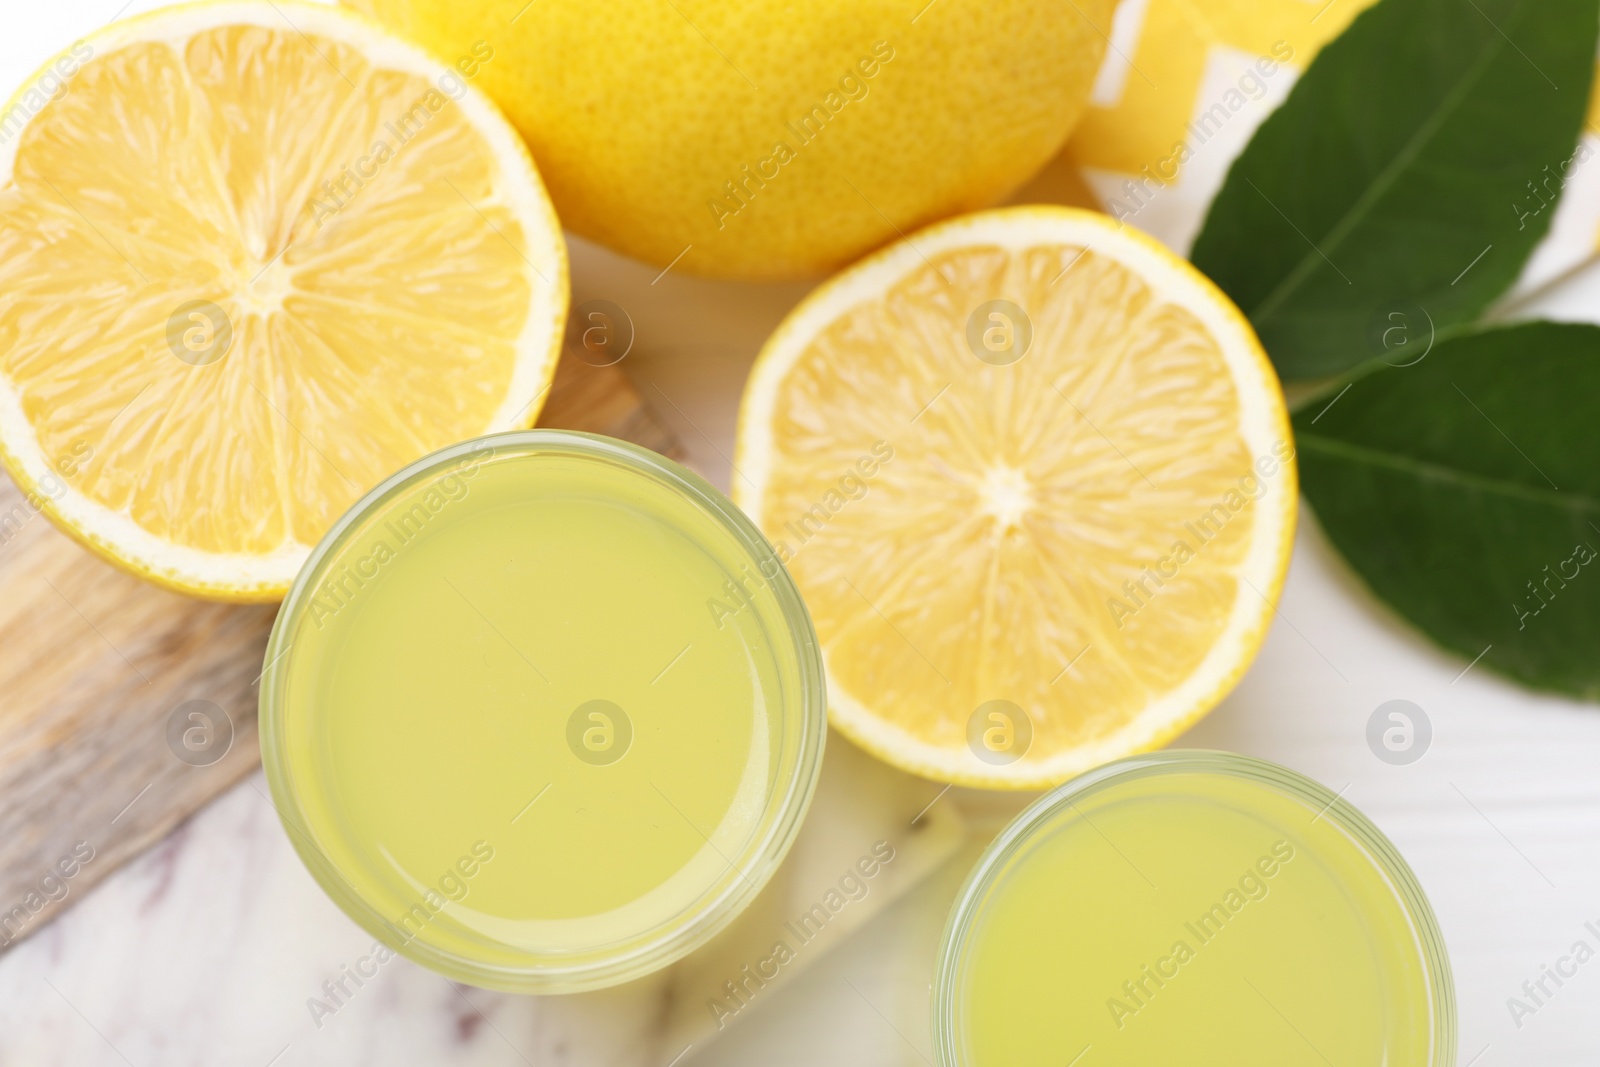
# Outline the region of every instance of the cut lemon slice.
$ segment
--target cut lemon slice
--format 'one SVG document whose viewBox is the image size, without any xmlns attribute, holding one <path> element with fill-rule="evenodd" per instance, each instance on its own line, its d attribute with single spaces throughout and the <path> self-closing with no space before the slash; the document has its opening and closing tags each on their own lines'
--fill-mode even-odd
<svg viewBox="0 0 1600 1067">
<path fill-rule="evenodd" d="M 354 500 L 389 472 L 454 440 L 532 424 L 555 367 L 567 300 L 567 262 L 558 224 L 522 141 L 469 79 L 493 54 L 487 46 L 448 67 L 335 9 L 283 0 L 179 6 L 113 25 L 51 61 L 11 99 L 0 134 L 0 455 L 18 483 L 63 528 L 103 556 L 141 576 L 184 592 L 238 601 L 281 598 L 310 548 Z"/>
<path fill-rule="evenodd" d="M 1159 746 L 1213 707 L 1236 683 L 1262 642 L 1288 565 L 1297 499 L 1291 434 L 1280 386 L 1244 316 L 1209 281 L 1158 244 L 1095 213 L 1030 206 L 967 216 L 923 231 L 846 271 L 807 298 L 768 341 L 751 375 L 740 417 L 733 495 L 774 542 L 807 600 L 825 654 L 832 722 L 860 745 L 904 769 L 939 780 L 989 787 L 1042 788 L 1110 759 Z"/>
</svg>

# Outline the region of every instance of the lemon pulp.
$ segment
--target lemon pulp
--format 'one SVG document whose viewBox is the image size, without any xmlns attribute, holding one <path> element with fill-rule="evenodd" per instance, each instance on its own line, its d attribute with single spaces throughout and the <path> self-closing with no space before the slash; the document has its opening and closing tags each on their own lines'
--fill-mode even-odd
<svg viewBox="0 0 1600 1067">
<path fill-rule="evenodd" d="M 175 8 L 116 24 L 80 45 L 63 92 L 39 106 L 0 153 L 0 450 L 25 490 L 39 484 L 50 517 L 115 562 L 184 591 L 241 600 L 280 598 L 309 549 L 355 499 L 395 468 L 455 440 L 532 422 L 553 368 L 566 295 L 566 266 L 557 225 L 524 149 L 503 119 L 458 73 L 334 9 L 244 1 Z M 80 458 L 67 480 L 51 476 L 63 456 Z"/>
<path fill-rule="evenodd" d="M 875 752 L 913 771 L 972 784 L 1035 787 L 1165 740 L 1220 698 L 1240 675 L 1265 630 L 1288 557 L 1295 502 L 1294 454 L 1281 393 L 1254 335 L 1225 297 L 1183 262 L 1100 216 L 1062 209 L 1020 208 L 969 216 L 925 231 L 827 284 L 791 315 L 757 361 L 741 415 L 735 497 L 778 544 L 808 601 L 825 651 L 835 723 Z M 968 746 L 971 718 L 997 701 L 1009 707 L 1028 746 L 990 763 Z"/>
</svg>

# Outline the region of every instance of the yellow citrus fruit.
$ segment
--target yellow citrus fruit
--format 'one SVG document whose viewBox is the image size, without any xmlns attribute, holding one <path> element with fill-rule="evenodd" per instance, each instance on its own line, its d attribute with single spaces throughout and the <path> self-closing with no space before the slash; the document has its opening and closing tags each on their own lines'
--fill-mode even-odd
<svg viewBox="0 0 1600 1067">
<path fill-rule="evenodd" d="M 772 539 L 810 607 L 823 649 L 833 724 L 865 748 L 906 770 L 941 780 L 987 787 L 1042 788 L 1110 759 L 1159 746 L 1213 707 L 1237 682 L 1264 638 L 1289 559 L 1297 498 L 1292 438 L 1280 386 L 1248 322 L 1212 283 L 1158 244 L 1093 212 L 1030 206 L 969 215 L 914 234 L 827 282 L 797 307 L 763 348 L 743 397 L 733 481 L 734 498 Z"/>
<path fill-rule="evenodd" d="M 523 144 L 491 103 L 450 67 L 337 9 L 282 0 L 175 7 L 119 23 L 74 45 L 29 79 L 8 104 L 0 131 L 0 456 L 18 483 L 55 522 L 101 555 L 141 576 L 184 592 L 225 600 L 279 599 L 312 546 L 356 498 L 404 463 L 466 436 L 532 424 L 554 370 L 567 301 L 567 266 L 559 226 Z"/>
<path fill-rule="evenodd" d="M 583 0 L 344 0 L 446 58 L 480 46 L 494 51 L 476 77 L 527 138 L 565 224 L 575 232 L 662 268 L 729 277 L 782 278 L 829 272 L 923 224 L 990 204 L 1023 182 L 1058 150 L 1082 112 L 1104 50 L 1115 0 L 1044 4 L 1029 0 L 622 0 L 600 5 Z"/>
</svg>

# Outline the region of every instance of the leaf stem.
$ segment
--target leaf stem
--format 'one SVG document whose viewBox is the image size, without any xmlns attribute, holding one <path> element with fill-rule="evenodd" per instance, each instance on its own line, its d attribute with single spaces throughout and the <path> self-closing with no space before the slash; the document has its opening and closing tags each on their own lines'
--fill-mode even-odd
<svg viewBox="0 0 1600 1067">
<path fill-rule="evenodd" d="M 1592 252 L 1559 273 L 1525 292 L 1509 294 L 1507 298 L 1490 307 L 1481 318 L 1484 323 L 1502 323 L 1515 319 L 1530 306 L 1561 290 L 1571 283 L 1583 277 L 1600 262 L 1600 252 Z"/>
<path fill-rule="evenodd" d="M 1321 379 L 1289 383 L 1302 388 L 1296 391 L 1296 399 L 1288 405 L 1291 416 L 1298 414 L 1314 404 L 1329 399 L 1331 394 L 1372 374 L 1384 370 L 1403 370 L 1414 364 L 1392 364 L 1381 356 L 1374 356 L 1357 364 L 1342 374 Z M 1434 349 L 1459 337 L 1509 325 L 1481 320 L 1436 329 L 1431 347 Z"/>
</svg>

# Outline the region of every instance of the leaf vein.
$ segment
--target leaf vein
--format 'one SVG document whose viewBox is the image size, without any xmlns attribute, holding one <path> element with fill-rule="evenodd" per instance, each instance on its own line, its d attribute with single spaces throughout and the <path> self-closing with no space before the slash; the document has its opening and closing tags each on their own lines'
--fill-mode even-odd
<svg viewBox="0 0 1600 1067">
<path fill-rule="evenodd" d="M 1600 512 L 1600 500 L 1586 493 L 1552 490 L 1479 474 L 1450 466 L 1315 434 L 1296 434 L 1297 445 L 1300 449 L 1314 451 L 1356 464 L 1384 468 L 1412 476 L 1421 481 L 1452 484 L 1481 492 L 1555 507 L 1572 512 Z"/>
<path fill-rule="evenodd" d="M 1479 58 L 1429 117 L 1414 131 L 1400 151 L 1322 239 L 1325 250 L 1313 245 L 1314 254 L 1307 252 L 1271 293 L 1249 313 L 1249 318 L 1256 323 L 1268 318 L 1301 286 L 1316 268 L 1318 261 L 1332 255 L 1417 158 L 1464 102 L 1471 91 L 1505 51 L 1505 43 L 1491 36 Z M 1527 8 L 1525 3 L 1518 6 L 1516 18 L 1511 21 L 1514 29 Z"/>
</svg>

